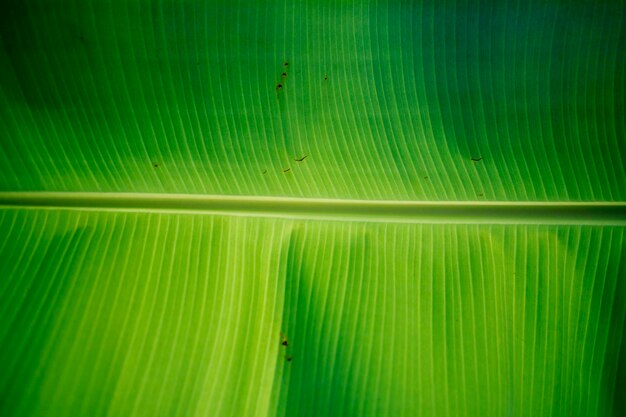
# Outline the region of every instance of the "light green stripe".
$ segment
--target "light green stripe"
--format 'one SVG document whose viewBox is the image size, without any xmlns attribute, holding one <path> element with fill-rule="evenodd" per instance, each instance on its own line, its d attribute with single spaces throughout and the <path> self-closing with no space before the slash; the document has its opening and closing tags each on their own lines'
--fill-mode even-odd
<svg viewBox="0 0 626 417">
<path fill-rule="evenodd" d="M 105 193 L 5 192 L 0 194 L 0 206 L 25 208 L 34 207 L 98 210 L 167 212 L 187 212 L 244 216 L 328 220 L 406 223 L 485 224 L 565 224 L 626 226 L 626 203 L 602 202 L 431 202 L 422 201 L 410 202 L 402 201 L 315 199 L 170 194 Z"/>
</svg>

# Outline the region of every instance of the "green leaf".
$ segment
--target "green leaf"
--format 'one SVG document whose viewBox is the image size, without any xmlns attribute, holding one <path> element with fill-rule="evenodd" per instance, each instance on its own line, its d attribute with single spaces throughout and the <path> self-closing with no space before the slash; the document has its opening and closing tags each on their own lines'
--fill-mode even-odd
<svg viewBox="0 0 626 417">
<path fill-rule="evenodd" d="M 626 414 L 626 283 L 626 43 L 624 1 L 572 2 L 353 1 L 133 0 L 6 0 L 0 9 L 0 416 L 617 416 Z"/>
<path fill-rule="evenodd" d="M 2 39 L 0 109 L 3 132 L 0 189 L 15 191 L 155 192 L 401 200 L 469 200 L 624 201 L 626 197 L 626 103 L 623 2 L 542 4 L 535 2 L 470 7 L 460 3 L 306 1 L 296 6 L 281 2 L 221 1 L 73 1 L 11 0 L 3 6 L 0 34 Z"/>
</svg>

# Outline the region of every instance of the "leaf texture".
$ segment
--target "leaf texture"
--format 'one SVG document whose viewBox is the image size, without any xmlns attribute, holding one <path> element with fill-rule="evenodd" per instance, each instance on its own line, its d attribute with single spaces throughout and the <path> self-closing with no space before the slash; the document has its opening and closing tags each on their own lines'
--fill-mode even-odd
<svg viewBox="0 0 626 417">
<path fill-rule="evenodd" d="M 2 285 L 0 289 L 1 323 L 0 386 L 2 415 L 217 415 L 221 416 L 418 415 L 511 415 L 611 416 L 616 375 L 626 310 L 624 279 L 624 227 L 610 227 L 495 225 L 422 225 L 280 220 L 219 216 L 10 209 L 0 211 L 3 242 L 0 250 Z"/>
<path fill-rule="evenodd" d="M 626 215 L 626 9 L 623 1 L 530 1 L 278 0 L 4 0 L 0 9 L 0 416 L 526 416 L 626 416 L 626 283 Z"/>
<path fill-rule="evenodd" d="M 166 192 L 223 195 L 256 195 L 397 200 L 624 201 L 626 197 L 626 40 L 623 1 L 573 2 L 505 1 L 472 5 L 466 2 L 305 1 L 298 4 L 282 1 L 74 1 L 7 0 L 1 14 L 0 129 L 3 133 L 0 190 L 14 191 Z"/>
</svg>

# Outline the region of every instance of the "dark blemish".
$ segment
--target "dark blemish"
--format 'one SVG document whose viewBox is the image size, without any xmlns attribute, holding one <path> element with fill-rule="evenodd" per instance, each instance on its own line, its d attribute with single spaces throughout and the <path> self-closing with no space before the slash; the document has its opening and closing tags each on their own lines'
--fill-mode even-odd
<svg viewBox="0 0 626 417">
<path fill-rule="evenodd" d="M 483 193 L 479 193 L 478 196 L 481 197 L 485 195 Z"/>
<path fill-rule="evenodd" d="M 288 355 L 286 356 L 285 357 L 285 358 L 287 362 L 291 362 L 293 358 L 291 358 L 293 357 Z"/>
<path fill-rule="evenodd" d="M 264 174 L 268 173 L 267 172 L 267 170 L 265 170 L 261 173 Z"/>
<path fill-rule="evenodd" d="M 427 179 L 428 179 L 428 176 L 425 176 L 422 178 Z"/>
<path fill-rule="evenodd" d="M 299 162 L 301 162 L 309 156 L 307 155 L 305 155 L 299 159 L 294 159 L 294 161 Z"/>
<path fill-rule="evenodd" d="M 280 335 L 281 341 L 281 345 L 284 346 L 288 346 L 288 341 L 286 336 L 281 332 Z"/>
<path fill-rule="evenodd" d="M 284 62 L 283 66 L 284 64 L 284 67 L 288 67 L 289 66 L 289 62 Z"/>
<path fill-rule="evenodd" d="M 280 84 L 277 84 L 276 89 L 278 92 L 278 90 L 282 89 L 283 85 L 279 83 Z"/>
<path fill-rule="evenodd" d="M 154 163 L 153 166 L 154 168 L 158 168 L 160 166 L 158 164 Z"/>
<path fill-rule="evenodd" d="M 482 160 L 484 158 L 481 156 L 477 156 L 479 157 L 471 157 L 471 161 L 476 162 L 478 162 Z"/>
<path fill-rule="evenodd" d="M 283 170 L 283 173 L 289 172 L 291 169 L 292 168 L 287 168 Z"/>
<path fill-rule="evenodd" d="M 288 347 L 288 342 L 286 339 L 282 341 L 281 345 L 286 347 L 287 345 Z"/>
<path fill-rule="evenodd" d="M 280 75 L 284 78 L 287 77 L 287 73 L 285 72 L 284 72 Z"/>
<path fill-rule="evenodd" d="M 328 79 L 328 77 L 325 73 L 324 80 L 327 81 Z"/>
</svg>

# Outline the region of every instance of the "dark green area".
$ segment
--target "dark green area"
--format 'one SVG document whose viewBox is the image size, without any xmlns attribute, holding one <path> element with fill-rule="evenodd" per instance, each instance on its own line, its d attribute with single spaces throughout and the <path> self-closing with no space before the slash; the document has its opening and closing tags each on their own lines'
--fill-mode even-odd
<svg viewBox="0 0 626 417">
<path fill-rule="evenodd" d="M 626 196 L 626 27 L 623 2 L 485 2 L 479 5 L 462 2 L 360 2 L 314 1 L 301 3 L 216 1 L 9 1 L 3 2 L 0 21 L 0 158 L 0 190 L 171 192 L 212 194 L 419 200 L 496 200 L 623 201 Z M 293 161 L 303 154 L 311 156 L 300 164 Z"/>
<path fill-rule="evenodd" d="M 624 1 L 309 0 L 296 2 L 246 0 L 7 0 L 0 2 L 0 262 L 0 416 L 38 416 L 522 416 L 601 417 L 625 414 L 626 364 L 626 252 L 624 247 L 626 187 L 626 14 Z M 482 206 L 471 201 L 592 202 L 596 205 Z M 373 206 L 371 200 L 470 202 L 452 209 L 444 204 L 408 207 L 396 202 Z M 203 194 L 206 200 L 164 198 L 136 193 Z M 217 201 L 221 196 L 268 196 L 264 199 Z M 280 200 L 275 197 L 329 198 L 333 201 Z M 266 218 L 296 213 L 300 219 Z M 93 193 L 60 196 L 55 191 Z"/>
</svg>

